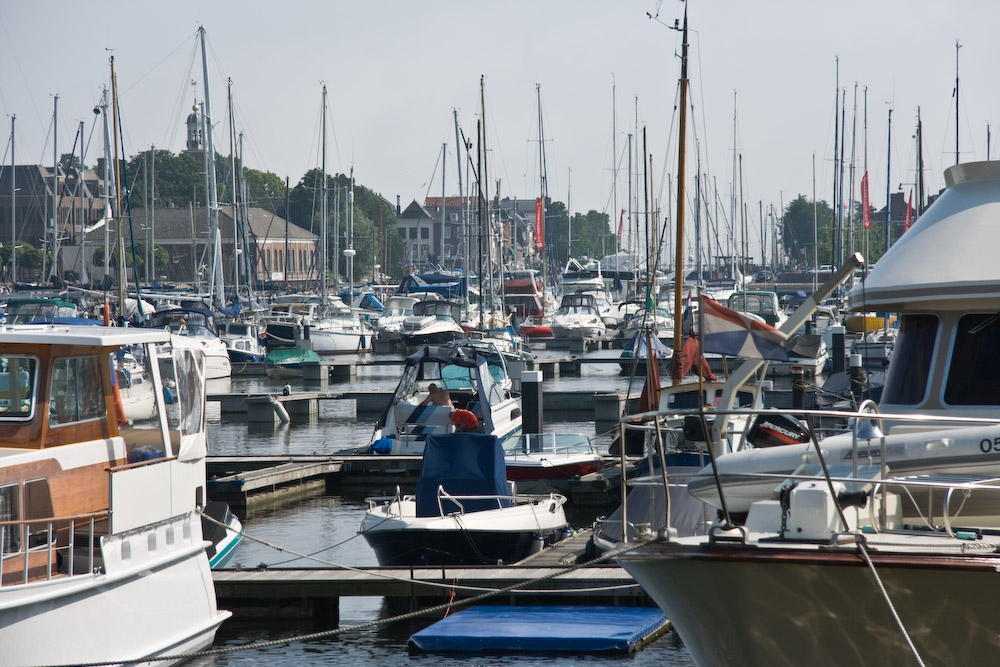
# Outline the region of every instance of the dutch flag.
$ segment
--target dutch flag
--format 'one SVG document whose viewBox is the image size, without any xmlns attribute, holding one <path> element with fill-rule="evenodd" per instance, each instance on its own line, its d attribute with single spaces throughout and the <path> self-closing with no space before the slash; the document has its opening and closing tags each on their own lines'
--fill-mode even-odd
<svg viewBox="0 0 1000 667">
<path fill-rule="evenodd" d="M 702 295 L 700 307 L 704 351 L 735 357 L 763 359 L 774 361 L 788 361 L 787 351 L 784 346 L 787 335 L 775 328 L 750 316 L 721 305 L 710 297 Z"/>
</svg>

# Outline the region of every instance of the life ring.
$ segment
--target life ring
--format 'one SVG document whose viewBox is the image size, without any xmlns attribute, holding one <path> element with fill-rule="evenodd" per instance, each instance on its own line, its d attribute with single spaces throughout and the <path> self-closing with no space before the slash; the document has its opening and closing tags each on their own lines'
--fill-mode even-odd
<svg viewBox="0 0 1000 667">
<path fill-rule="evenodd" d="M 450 420 L 457 426 L 464 430 L 470 431 L 476 429 L 478 426 L 479 422 L 477 418 L 471 411 L 463 409 L 455 409 L 450 414 Z"/>
</svg>

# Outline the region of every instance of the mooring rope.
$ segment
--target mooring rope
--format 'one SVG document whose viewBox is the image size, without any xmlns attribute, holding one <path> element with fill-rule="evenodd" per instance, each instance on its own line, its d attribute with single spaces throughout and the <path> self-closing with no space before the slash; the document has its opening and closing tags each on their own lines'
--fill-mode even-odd
<svg viewBox="0 0 1000 667">
<path fill-rule="evenodd" d="M 146 662 L 177 661 L 198 657 L 222 655 L 248 650 L 254 650 L 300 642 L 328 638 L 348 632 L 358 631 L 468 606 L 501 595 L 515 591 L 531 584 L 547 581 L 570 572 L 610 560 L 653 542 L 655 538 L 627 544 L 584 563 L 564 567 L 534 579 L 518 582 L 503 588 L 489 591 L 457 602 L 451 600 L 431 607 L 409 612 L 389 618 L 375 620 L 353 625 L 273 640 L 185 653 L 127 660 L 113 660 L 102 662 L 77 662 L 59 665 L 48 665 L 35 667 L 103 667 L 108 665 L 135 664 Z M 446 586 L 450 589 L 455 586 Z"/>
</svg>

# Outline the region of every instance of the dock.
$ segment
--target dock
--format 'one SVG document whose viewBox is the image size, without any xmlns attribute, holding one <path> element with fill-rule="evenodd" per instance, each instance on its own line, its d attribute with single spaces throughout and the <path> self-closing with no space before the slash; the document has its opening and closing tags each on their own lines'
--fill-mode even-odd
<svg viewBox="0 0 1000 667">
<path fill-rule="evenodd" d="M 587 529 L 515 565 L 328 568 L 221 569 L 212 571 L 212 575 L 220 605 L 243 617 L 273 617 L 276 607 L 285 616 L 309 617 L 335 623 L 339 614 L 339 598 L 349 596 L 382 596 L 413 609 L 454 599 L 464 599 L 484 592 L 470 589 L 498 589 L 538 579 L 576 563 L 591 535 Z M 495 598 L 513 604 L 530 600 L 536 604 L 548 602 L 574 600 L 628 606 L 648 604 L 649 600 L 627 572 L 619 566 L 603 564 L 576 569 L 547 580 L 536 586 L 528 584 L 524 589 Z"/>
</svg>

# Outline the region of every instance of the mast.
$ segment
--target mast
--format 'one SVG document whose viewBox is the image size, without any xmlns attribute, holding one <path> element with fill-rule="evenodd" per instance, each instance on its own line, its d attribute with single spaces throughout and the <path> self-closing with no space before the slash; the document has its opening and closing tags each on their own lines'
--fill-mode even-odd
<svg viewBox="0 0 1000 667">
<path fill-rule="evenodd" d="M 837 225 L 836 254 L 833 263 L 838 267 L 841 265 L 843 252 L 843 200 L 844 178 L 844 154 L 846 138 L 846 88 L 843 92 L 841 108 L 840 156 L 838 191 L 836 203 L 837 209 Z"/>
<path fill-rule="evenodd" d="M 321 254 L 320 285 L 322 300 L 322 308 L 326 307 L 326 278 L 328 257 L 327 252 L 327 184 L 326 161 L 326 112 L 327 88 L 324 82 L 322 89 L 321 120 L 321 205 L 320 209 L 321 225 L 321 238 L 322 250 Z"/>
<path fill-rule="evenodd" d="M 207 54 L 205 40 L 206 30 L 200 25 L 198 30 L 200 37 L 203 63 L 204 110 L 206 143 L 205 148 L 208 160 L 209 191 L 208 195 L 209 217 L 213 248 L 212 265 L 212 272 L 213 278 L 209 292 L 213 303 L 219 306 L 224 304 L 224 286 L 222 272 L 222 266 L 221 247 L 219 235 L 217 189 L 217 184 L 212 126 L 212 117 L 210 103 L 210 90 L 208 77 Z"/>
<path fill-rule="evenodd" d="M 438 260 L 443 266 L 444 250 L 444 241 L 446 221 L 446 155 L 447 143 L 442 143 L 442 189 L 441 212 L 441 227 L 438 248 Z"/>
<path fill-rule="evenodd" d="M 151 200 L 150 233 L 151 237 L 150 246 L 150 268 L 154 284 L 156 282 L 155 245 L 155 145 L 151 145 L 151 176 L 150 180 Z"/>
<path fill-rule="evenodd" d="M 235 143 L 235 128 L 232 95 L 232 79 L 227 77 L 228 116 L 231 170 L 230 189 L 230 204 L 233 221 L 233 291 L 238 300 L 239 288 L 239 262 L 240 254 L 238 250 L 239 227 L 238 222 L 239 215 L 237 197 L 237 174 Z M 288 261 L 286 256 L 283 261 Z"/>
<path fill-rule="evenodd" d="M 107 302 L 109 285 L 108 278 L 110 271 L 110 226 L 113 219 L 111 205 L 111 191 L 114 187 L 110 179 L 114 173 L 111 169 L 111 135 L 108 125 L 107 103 L 108 91 L 106 87 L 102 94 L 101 109 L 103 128 L 104 152 L 105 157 L 103 178 L 104 182 L 104 252 L 102 280 L 104 284 L 105 302 Z"/>
<path fill-rule="evenodd" d="M 17 248 L 16 243 L 16 171 L 14 150 L 15 146 L 15 125 L 16 115 L 11 115 L 11 184 L 10 188 L 11 196 L 11 289 L 13 290 L 16 285 L 16 273 L 17 269 L 16 252 Z"/>
<path fill-rule="evenodd" d="M 88 283 L 85 256 L 86 237 L 85 234 L 84 193 L 84 142 L 83 138 L 85 125 L 81 120 L 79 125 L 80 141 L 80 165 L 79 178 L 77 186 L 80 193 L 80 209 L 79 213 L 80 239 L 79 251 L 77 254 L 77 262 L 79 262 L 81 268 L 80 275 L 80 282 L 84 284 Z M 69 233 L 72 237 L 72 226 Z"/>
<path fill-rule="evenodd" d="M 890 176 L 891 168 L 891 117 L 892 109 L 888 109 L 888 127 L 887 150 L 887 167 L 886 196 L 887 202 L 885 224 L 885 241 L 884 252 L 887 252 L 890 246 L 890 231 L 891 209 Z"/>
<path fill-rule="evenodd" d="M 114 170 L 115 202 L 117 225 L 116 229 L 117 235 L 116 243 L 118 255 L 119 299 L 119 320 L 123 316 L 125 305 L 125 285 L 127 277 L 125 264 L 124 247 L 124 238 L 122 224 L 120 183 L 121 185 L 120 162 L 118 153 L 119 147 L 119 131 L 120 127 L 116 76 L 114 68 L 114 59 L 112 55 L 111 60 L 112 123 Z"/>
<path fill-rule="evenodd" d="M 917 216 L 918 218 L 924 209 L 924 194 L 923 171 L 922 142 L 922 124 L 920 116 L 920 108 L 918 105 L 917 112 L 917 179 Z M 989 154 L 987 150 L 987 160 Z"/>
<path fill-rule="evenodd" d="M 547 269 L 545 235 L 545 213 L 547 189 L 547 176 L 544 149 L 544 134 L 541 101 L 540 96 L 540 84 L 536 83 L 536 90 L 539 138 L 539 162 L 540 206 L 536 206 L 536 219 L 541 214 L 541 219 L 536 221 L 536 236 L 541 237 L 535 239 L 537 249 L 541 251 L 543 293 L 547 286 Z M 572 213 L 567 209 L 569 231 L 567 256 L 572 257 L 571 245 L 572 243 L 571 230 Z"/>
<path fill-rule="evenodd" d="M 857 81 L 854 88 L 854 98 L 852 120 L 852 147 L 850 159 L 849 174 L 850 181 L 848 199 L 849 210 L 848 213 L 849 252 L 853 255 L 854 251 L 854 215 L 853 196 L 855 184 L 856 131 L 857 101 Z"/>
<path fill-rule="evenodd" d="M 57 233 L 58 207 L 58 173 L 59 172 L 57 142 L 58 114 L 58 103 L 59 97 L 57 93 L 54 97 L 53 120 L 53 159 L 51 224 L 53 250 L 56 246 L 55 240 Z M 42 274 L 43 280 L 48 278 L 47 267 L 47 254 L 46 249 L 48 245 L 49 233 L 49 221 L 47 220 L 44 234 L 42 251 L 43 257 L 43 265 Z M 53 255 L 53 266 L 57 262 L 57 258 Z"/>
<path fill-rule="evenodd" d="M 687 90 L 688 37 L 687 4 L 685 4 L 683 24 L 680 90 L 680 105 L 678 154 L 677 195 L 677 215 L 676 222 L 677 234 L 675 263 L 674 320 L 674 363 L 678 364 L 682 341 L 682 318 L 677 316 L 677 309 L 681 306 L 683 297 L 683 252 L 685 199 L 684 194 L 685 170 L 685 149 Z M 654 278 L 650 273 L 650 282 Z"/>
<path fill-rule="evenodd" d="M 468 243 L 468 219 L 464 196 L 462 173 L 462 166 L 463 144 L 460 140 L 459 128 L 457 116 L 457 109 L 453 109 L 453 114 L 455 131 L 456 151 L 456 170 L 458 181 L 459 206 L 463 216 L 461 228 L 463 231 L 464 240 Z M 462 267 L 462 275 L 465 286 L 463 293 L 463 299 L 466 305 L 468 304 L 468 252 L 460 252 Z M 460 249 L 462 244 L 460 243 L 455 246 Z"/>
<path fill-rule="evenodd" d="M 487 268 L 492 274 L 492 224 L 489 198 L 488 193 L 488 164 L 486 144 L 487 129 L 485 107 L 485 91 L 484 76 L 481 76 L 481 103 L 482 115 L 481 132 L 482 160 L 480 187 L 482 191 L 483 204 L 486 206 L 485 219 L 481 219 L 481 226 L 480 233 L 482 234 L 484 224 L 487 235 Z M 483 302 L 484 294 L 480 294 L 480 307 L 479 312 L 480 316 L 479 329 L 484 329 L 484 313 Z M 480 279 L 481 287 L 483 278 L 481 274 Z"/>
<path fill-rule="evenodd" d="M 836 220 L 838 205 L 838 144 L 840 131 L 839 122 L 839 108 L 840 100 L 839 77 L 839 56 L 835 56 L 835 62 L 836 68 L 835 109 L 834 118 L 835 122 L 834 135 L 834 151 L 833 190 L 831 202 L 834 207 L 833 214 L 834 218 L 831 228 L 831 263 L 835 262 L 835 257 L 834 253 L 837 246 L 836 236 L 837 230 Z M 813 268 L 818 269 L 818 265 Z"/>
<path fill-rule="evenodd" d="M 957 39 L 955 43 L 956 57 L 956 67 L 955 88 L 954 92 L 955 96 L 955 116 L 956 120 L 955 141 L 955 154 L 956 164 L 959 164 L 960 160 L 959 143 L 959 50 L 961 46 Z"/>
</svg>

